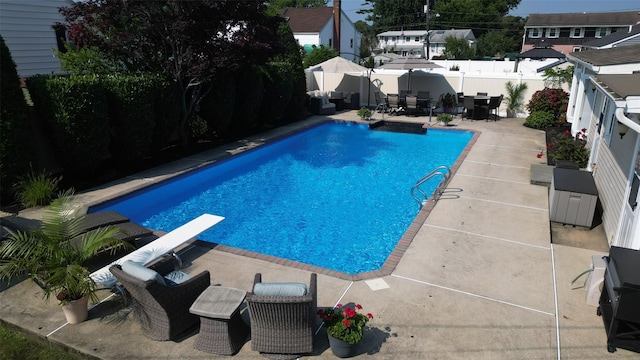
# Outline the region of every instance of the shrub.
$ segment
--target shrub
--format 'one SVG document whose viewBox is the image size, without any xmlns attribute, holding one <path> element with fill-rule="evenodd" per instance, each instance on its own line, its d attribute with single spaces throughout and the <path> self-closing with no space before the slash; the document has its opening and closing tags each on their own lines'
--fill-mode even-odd
<svg viewBox="0 0 640 360">
<path fill-rule="evenodd" d="M 37 175 L 32 169 L 29 173 L 19 180 L 14 187 L 16 191 L 16 199 L 26 208 L 31 207 L 48 205 L 53 199 L 58 189 L 58 185 L 61 181 L 61 177 L 54 177 L 50 174 L 46 174 L 43 172 Z"/>
<path fill-rule="evenodd" d="M 135 161 L 141 159 L 150 152 L 150 148 L 155 121 L 153 111 L 154 107 L 153 96 L 153 79 L 151 75 L 139 74 L 123 74 L 121 75 L 111 75 L 104 78 L 104 83 L 108 97 L 109 121 L 113 138 L 110 144 L 110 153 L 120 162 Z"/>
<path fill-rule="evenodd" d="M 59 159 L 67 174 L 83 177 L 97 170 L 108 156 L 109 138 L 108 116 L 105 90 L 99 77 L 90 75 L 81 76 L 37 76 L 29 79 L 29 85 L 35 106 L 41 119 L 48 125 L 53 145 L 59 155 Z"/>
<path fill-rule="evenodd" d="M 32 146 L 33 142 L 29 132 L 29 127 L 27 122 L 29 110 L 22 91 L 15 64 L 11 56 L 10 52 L 1 36 L 0 39 L 0 156 L 0 188 L 5 195 L 16 181 L 29 170 L 29 164 L 35 157 Z"/>
<path fill-rule="evenodd" d="M 562 89 L 558 88 L 547 88 L 535 92 L 527 105 L 529 113 L 540 111 L 551 113 L 555 121 L 564 122 L 566 115 L 567 106 L 569 99 L 569 94 Z"/>
<path fill-rule="evenodd" d="M 285 110 L 292 97 L 293 90 L 294 70 L 293 66 L 287 62 L 271 62 L 266 64 L 262 67 L 264 71 L 263 76 L 264 86 L 259 117 L 265 122 L 271 124 L 276 124 L 280 122 L 283 116 Z"/>
<path fill-rule="evenodd" d="M 581 129 L 583 130 L 576 133 L 575 137 L 572 137 L 569 129 L 561 133 L 554 133 L 547 145 L 547 153 L 549 158 L 555 163 L 560 160 L 565 160 L 573 162 L 582 168 L 586 168 L 588 163 L 590 152 L 586 145 L 586 129 Z"/>
<path fill-rule="evenodd" d="M 551 112 L 543 111 L 535 111 L 530 114 L 526 119 L 524 125 L 531 128 L 538 129 L 546 129 L 550 127 L 554 126 L 555 122 L 556 122 L 554 116 Z"/>
</svg>

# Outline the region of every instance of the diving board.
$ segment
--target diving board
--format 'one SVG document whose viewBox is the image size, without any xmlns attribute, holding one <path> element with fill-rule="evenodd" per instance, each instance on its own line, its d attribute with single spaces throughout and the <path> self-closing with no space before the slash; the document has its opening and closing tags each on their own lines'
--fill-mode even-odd
<svg viewBox="0 0 640 360">
<path fill-rule="evenodd" d="M 146 265 L 166 254 L 171 252 L 196 236 L 215 225 L 224 219 L 224 217 L 208 214 L 204 214 L 164 235 L 144 246 L 132 252 L 100 269 L 94 272 L 90 275 L 91 279 L 105 287 L 113 287 L 118 281 L 109 270 L 110 267 L 117 264 L 120 265 L 126 261 L 131 260 Z"/>
</svg>

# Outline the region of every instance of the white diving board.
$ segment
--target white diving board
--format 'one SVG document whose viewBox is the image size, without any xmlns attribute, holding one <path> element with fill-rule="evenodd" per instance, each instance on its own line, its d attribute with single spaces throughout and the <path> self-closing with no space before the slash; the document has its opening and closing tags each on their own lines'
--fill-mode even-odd
<svg viewBox="0 0 640 360">
<path fill-rule="evenodd" d="M 224 217 L 208 214 L 204 214 L 164 235 L 144 246 L 132 252 L 100 269 L 94 272 L 90 275 L 91 279 L 105 287 L 113 287 L 118 281 L 108 269 L 115 264 L 120 265 L 126 261 L 131 260 L 146 265 L 150 263 L 164 255 L 173 251 L 177 248 L 206 230 L 212 227 L 224 219 Z"/>
</svg>

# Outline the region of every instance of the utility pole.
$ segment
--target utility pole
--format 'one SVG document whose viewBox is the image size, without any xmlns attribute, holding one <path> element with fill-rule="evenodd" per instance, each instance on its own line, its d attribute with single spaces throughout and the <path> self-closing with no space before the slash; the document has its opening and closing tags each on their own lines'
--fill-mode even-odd
<svg viewBox="0 0 640 360">
<path fill-rule="evenodd" d="M 426 6 L 425 4 L 424 9 L 426 20 L 426 59 L 429 60 L 430 58 L 430 39 L 429 20 L 430 16 L 429 15 L 429 0 L 426 0 Z"/>
</svg>

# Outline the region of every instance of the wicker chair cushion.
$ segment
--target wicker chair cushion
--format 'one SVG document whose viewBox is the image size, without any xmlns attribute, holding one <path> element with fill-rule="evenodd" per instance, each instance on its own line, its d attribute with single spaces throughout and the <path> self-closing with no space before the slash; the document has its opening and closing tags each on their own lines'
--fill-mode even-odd
<svg viewBox="0 0 640 360">
<path fill-rule="evenodd" d="M 253 290 L 253 293 L 258 296 L 303 296 L 307 294 L 307 287 L 304 283 L 282 282 L 276 282 L 272 283 L 256 283 Z"/>
<path fill-rule="evenodd" d="M 152 280 L 156 282 L 161 285 L 166 286 L 166 283 L 164 279 L 159 273 L 140 264 L 131 260 L 127 260 L 121 265 L 122 271 L 142 281 L 147 281 Z"/>
<path fill-rule="evenodd" d="M 191 277 L 187 274 L 183 272 L 176 270 L 169 273 L 164 276 L 164 280 L 167 285 L 174 286 L 178 284 L 180 284 L 190 279 Z"/>
</svg>

